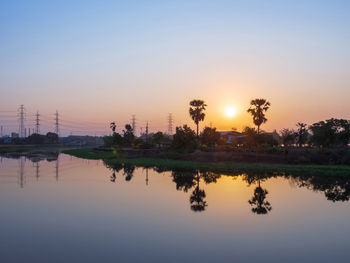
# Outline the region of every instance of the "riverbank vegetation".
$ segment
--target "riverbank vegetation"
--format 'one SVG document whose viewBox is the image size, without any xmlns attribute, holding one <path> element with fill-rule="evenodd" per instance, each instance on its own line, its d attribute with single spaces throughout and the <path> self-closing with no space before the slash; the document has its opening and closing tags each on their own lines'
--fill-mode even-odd
<svg viewBox="0 0 350 263">
<path fill-rule="evenodd" d="M 101 159 L 106 163 L 110 165 L 117 164 L 122 164 L 124 163 L 142 167 L 155 167 L 163 169 L 197 170 L 204 171 L 212 171 L 226 173 L 230 173 L 234 172 L 241 173 L 253 172 L 258 173 L 282 173 L 293 174 L 316 175 L 348 176 L 350 176 L 350 166 L 332 165 L 324 166 L 326 165 L 300 165 L 278 164 L 256 163 L 232 162 L 201 162 L 181 160 L 177 160 L 162 158 L 147 158 L 143 157 L 137 158 L 131 158 L 125 155 L 115 152 L 103 152 L 89 148 L 83 149 L 75 149 L 62 151 L 62 152 L 76 157 L 88 159 L 94 159 L 96 160 Z"/>
<path fill-rule="evenodd" d="M 112 121 L 111 126 L 113 134 L 104 138 L 105 147 L 116 149 L 130 148 L 136 150 L 157 149 L 164 153 L 156 155 L 172 159 L 193 160 L 194 155 L 201 161 L 224 161 L 259 162 L 295 164 L 350 165 L 350 151 L 349 147 L 350 131 L 350 121 L 334 118 L 309 125 L 301 122 L 296 124 L 296 129 L 285 128 L 280 131 L 267 132 L 262 129 L 262 125 L 268 121 L 267 113 L 272 104 L 265 99 L 255 99 L 251 101 L 247 112 L 251 114 L 253 122 L 256 127 L 245 127 L 240 133 L 234 129 L 230 131 L 219 131 L 214 127 L 204 127 L 200 130 L 199 125 L 205 118 L 206 103 L 199 99 L 190 101 L 189 108 L 189 113 L 196 127 L 196 131 L 186 124 L 176 127 L 175 134 L 167 134 L 160 132 L 148 133 L 148 126 L 146 132 L 136 137 L 131 125 L 127 124 L 121 134 L 116 132 L 116 123 Z M 154 151 L 139 151 L 138 155 L 154 156 Z"/>
</svg>

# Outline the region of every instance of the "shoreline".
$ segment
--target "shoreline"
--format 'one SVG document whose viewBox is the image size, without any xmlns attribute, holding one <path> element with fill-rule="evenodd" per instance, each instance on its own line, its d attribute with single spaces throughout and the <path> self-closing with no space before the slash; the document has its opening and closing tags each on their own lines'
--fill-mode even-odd
<svg viewBox="0 0 350 263">
<path fill-rule="evenodd" d="M 62 153 L 84 159 L 97 160 L 102 160 L 106 163 L 111 165 L 124 163 L 137 166 L 172 169 L 195 170 L 228 173 L 263 173 L 284 174 L 305 175 L 316 176 L 314 175 L 331 176 L 350 176 L 350 166 L 346 165 L 314 165 L 310 164 L 306 165 L 298 164 L 280 164 L 258 163 L 232 162 L 202 162 L 179 160 L 160 158 L 150 158 L 146 157 L 136 158 L 128 158 L 124 156 L 117 156 L 111 152 L 101 152 L 95 151 L 91 148 L 86 148 L 82 149 L 63 150 Z"/>
</svg>

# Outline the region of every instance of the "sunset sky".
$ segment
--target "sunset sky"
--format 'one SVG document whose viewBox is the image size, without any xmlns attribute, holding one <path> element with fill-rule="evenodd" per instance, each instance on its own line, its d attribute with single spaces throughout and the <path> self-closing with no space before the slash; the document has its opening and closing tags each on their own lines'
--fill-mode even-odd
<svg viewBox="0 0 350 263">
<path fill-rule="evenodd" d="M 251 118 L 246 111 L 250 100 L 256 98 L 267 98 L 272 105 L 267 114 L 268 122 L 261 127 L 265 130 L 293 128 L 297 122 L 311 123 L 333 117 L 350 119 L 350 1 L 233 1 L 84 1 L 2 1 L 0 11 L 0 123 L 7 133 L 16 126 L 15 111 L 23 103 L 27 111 L 27 127 L 34 127 L 34 113 L 38 110 L 43 116 L 43 130 L 50 130 L 53 126 L 53 113 L 58 110 L 62 123 L 62 134 L 82 130 L 91 134 L 108 131 L 108 123 L 116 120 L 118 127 L 130 121 L 132 113 L 136 115 L 138 129 L 149 121 L 151 130 L 167 131 L 167 114 L 172 113 L 175 120 L 174 126 L 186 123 L 194 126 L 188 114 L 188 104 L 191 99 L 203 99 L 208 105 L 206 118 L 202 126 L 211 124 L 221 130 L 229 130 L 234 127 L 240 130 L 245 126 L 253 126 Z M 236 108 L 238 113 L 232 117 L 225 115 L 225 108 L 229 106 Z"/>
</svg>

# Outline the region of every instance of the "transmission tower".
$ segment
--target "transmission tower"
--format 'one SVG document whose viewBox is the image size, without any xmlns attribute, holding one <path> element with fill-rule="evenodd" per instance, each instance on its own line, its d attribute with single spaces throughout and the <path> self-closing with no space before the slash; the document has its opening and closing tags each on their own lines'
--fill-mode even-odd
<svg viewBox="0 0 350 263">
<path fill-rule="evenodd" d="M 148 136 L 149 130 L 149 125 L 147 121 L 145 132 L 146 132 L 146 136 Z"/>
<path fill-rule="evenodd" d="M 135 115 L 132 115 L 132 120 L 131 118 L 132 124 L 132 128 L 135 135 L 136 135 L 136 119 Z"/>
<path fill-rule="evenodd" d="M 146 140 L 147 141 L 148 141 L 149 127 L 148 121 L 147 122 L 145 130 Z"/>
<path fill-rule="evenodd" d="M 19 112 L 19 135 L 21 138 L 25 137 L 24 119 L 25 117 L 25 110 L 24 105 L 20 105 L 19 110 L 18 108 Z"/>
<path fill-rule="evenodd" d="M 59 134 L 59 115 L 57 110 L 56 109 L 55 118 L 55 132 L 58 136 Z"/>
<path fill-rule="evenodd" d="M 35 129 L 35 133 L 38 134 L 40 133 L 40 118 L 39 120 L 40 115 L 37 111 L 36 116 L 36 120 Z"/>
<path fill-rule="evenodd" d="M 171 135 L 173 134 L 173 118 L 171 113 L 169 113 L 168 120 L 168 134 Z"/>
</svg>

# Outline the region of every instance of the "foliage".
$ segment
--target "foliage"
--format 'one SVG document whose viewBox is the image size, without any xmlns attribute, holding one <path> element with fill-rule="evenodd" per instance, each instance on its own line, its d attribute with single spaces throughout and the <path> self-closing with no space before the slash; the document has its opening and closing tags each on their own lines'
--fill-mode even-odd
<svg viewBox="0 0 350 263">
<path fill-rule="evenodd" d="M 205 116 L 205 114 L 204 112 L 207 106 L 203 100 L 192 100 L 190 103 L 189 113 L 191 117 L 195 123 L 197 127 L 197 138 L 199 135 L 199 122 L 204 120 Z"/>
<path fill-rule="evenodd" d="M 281 136 L 283 145 L 285 146 L 289 146 L 294 144 L 295 142 L 295 131 L 293 129 L 289 129 L 285 128 L 280 131 Z"/>
<path fill-rule="evenodd" d="M 296 134 L 297 145 L 300 147 L 301 147 L 307 142 L 309 134 L 307 130 L 307 124 L 298 122 L 297 125 L 297 129 L 298 127 Z"/>
<path fill-rule="evenodd" d="M 110 125 L 111 130 L 112 128 L 113 133 L 117 132 L 116 131 L 116 123 L 115 122 L 111 122 Z"/>
<path fill-rule="evenodd" d="M 31 134 L 31 135 L 24 139 L 22 139 L 23 143 L 28 144 L 56 144 L 59 142 L 59 138 L 57 134 L 55 133 L 49 132 L 45 135 L 41 135 L 36 133 Z"/>
<path fill-rule="evenodd" d="M 130 124 L 126 124 L 125 126 L 125 130 L 123 130 L 123 136 L 124 144 L 129 146 L 130 145 L 132 144 L 135 138 L 134 133 L 134 132 L 131 125 Z"/>
<path fill-rule="evenodd" d="M 260 131 L 260 126 L 264 123 L 266 123 L 267 119 L 265 116 L 265 113 L 269 108 L 271 104 L 265 99 L 255 99 L 250 102 L 251 107 L 246 111 L 249 113 L 253 116 L 253 121 L 254 123 L 257 127 L 257 132 L 259 135 Z"/>
<path fill-rule="evenodd" d="M 186 125 L 181 126 L 177 127 L 176 128 L 176 132 L 174 135 L 172 145 L 173 148 L 184 149 L 191 150 L 195 149 L 197 145 L 196 136 L 195 132 L 188 126 Z"/>
<path fill-rule="evenodd" d="M 335 119 L 333 118 L 328 120 L 319 122 L 314 124 L 309 127 L 312 133 L 311 139 L 311 143 L 316 146 L 324 147 L 341 146 L 347 146 L 349 142 L 350 136 L 350 121 L 342 119 Z"/>
<path fill-rule="evenodd" d="M 167 140 L 167 138 L 163 133 L 159 131 L 159 132 L 156 133 L 152 135 L 152 141 L 160 147 L 160 144 L 165 141 Z"/>
<path fill-rule="evenodd" d="M 216 128 L 205 127 L 203 131 L 201 132 L 200 137 L 200 142 L 205 145 L 209 147 L 213 147 L 217 144 L 219 143 L 220 137 L 220 133 L 216 131 Z"/>
</svg>

